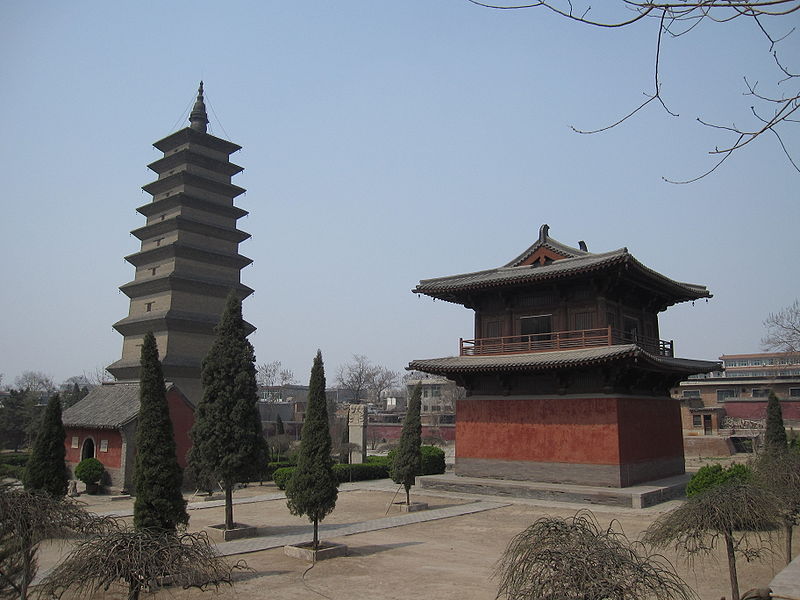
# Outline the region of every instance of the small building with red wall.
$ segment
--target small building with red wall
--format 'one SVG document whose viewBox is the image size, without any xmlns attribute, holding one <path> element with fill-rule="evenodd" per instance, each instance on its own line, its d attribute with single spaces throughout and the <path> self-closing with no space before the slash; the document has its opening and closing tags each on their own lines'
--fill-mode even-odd
<svg viewBox="0 0 800 600">
<path fill-rule="evenodd" d="M 676 303 L 711 297 L 706 287 L 675 281 L 643 265 L 624 248 L 599 254 L 590 253 L 582 241 L 576 249 L 549 237 L 549 226 L 542 225 L 537 241 L 509 263 L 494 269 L 421 281 L 413 292 L 462 305 L 475 311 L 474 339 L 461 340 L 458 356 L 411 361 L 408 368 L 447 377 L 466 390 L 466 397 L 456 402 L 456 475 L 616 487 L 620 488 L 685 473 L 679 401 L 670 397 L 669 389 L 690 374 L 716 370 L 719 363 L 675 358 L 672 341 L 659 340 L 658 313 Z"/>
<path fill-rule="evenodd" d="M 97 458 L 104 466 L 108 477 L 104 483 L 113 487 L 133 492 L 133 474 L 135 455 L 135 440 L 140 405 L 139 394 L 139 382 L 110 382 L 94 388 L 86 397 L 63 412 L 63 421 L 66 433 L 66 463 L 73 470 L 81 460 L 91 457 Z M 187 464 L 187 454 L 191 444 L 189 433 L 194 422 L 194 408 L 175 384 L 167 383 L 167 401 L 173 428 L 178 462 L 183 469 Z"/>
</svg>

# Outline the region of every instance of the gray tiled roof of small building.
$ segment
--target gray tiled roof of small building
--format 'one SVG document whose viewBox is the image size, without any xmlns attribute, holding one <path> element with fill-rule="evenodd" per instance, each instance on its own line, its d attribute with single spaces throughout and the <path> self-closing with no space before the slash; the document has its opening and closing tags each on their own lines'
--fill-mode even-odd
<svg viewBox="0 0 800 600">
<path fill-rule="evenodd" d="M 491 371 L 496 369 L 509 370 L 533 370 L 572 367 L 613 361 L 629 357 L 634 357 L 669 370 L 685 371 L 695 373 L 715 370 L 720 366 L 718 362 L 665 357 L 650 354 L 635 344 L 625 344 L 592 348 L 519 354 L 447 357 L 412 361 L 407 368 L 432 373 L 459 372 L 472 372 Z"/>
<path fill-rule="evenodd" d="M 140 407 L 138 382 L 129 382 L 123 383 L 115 382 L 103 384 L 92 389 L 87 396 L 77 403 L 64 411 L 62 419 L 65 426 L 82 427 L 117 428 L 129 422 L 137 416 Z"/>
</svg>

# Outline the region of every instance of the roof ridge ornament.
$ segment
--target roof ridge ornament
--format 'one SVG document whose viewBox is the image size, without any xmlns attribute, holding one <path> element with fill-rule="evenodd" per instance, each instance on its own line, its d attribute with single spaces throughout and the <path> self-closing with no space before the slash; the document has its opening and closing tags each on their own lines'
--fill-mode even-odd
<svg viewBox="0 0 800 600">
<path fill-rule="evenodd" d="M 548 224 L 541 224 L 539 231 L 539 243 L 546 243 L 546 239 L 548 238 L 549 234 L 549 228 L 550 228 Z"/>
<path fill-rule="evenodd" d="M 204 101 L 203 90 L 203 81 L 201 80 L 199 85 L 197 98 L 189 117 L 190 124 L 190 128 L 207 134 L 207 125 L 209 122 Z"/>
</svg>

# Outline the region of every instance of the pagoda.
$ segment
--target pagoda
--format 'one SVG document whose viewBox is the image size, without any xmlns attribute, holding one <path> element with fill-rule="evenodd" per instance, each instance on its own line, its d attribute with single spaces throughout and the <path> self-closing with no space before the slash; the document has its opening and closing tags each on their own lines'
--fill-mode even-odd
<svg viewBox="0 0 800 600">
<path fill-rule="evenodd" d="M 148 330 L 154 333 L 158 344 L 165 380 L 177 385 L 195 406 L 203 395 L 200 379 L 201 363 L 214 340 L 214 329 L 222 313 L 227 295 L 232 291 L 242 300 L 254 291 L 240 282 L 240 271 L 253 261 L 239 253 L 238 245 L 251 236 L 237 228 L 237 220 L 249 213 L 234 205 L 234 199 L 246 190 L 231 183 L 231 177 L 244 169 L 230 161 L 230 155 L 242 148 L 238 145 L 207 133 L 208 120 L 201 81 L 197 98 L 189 117 L 189 125 L 153 144 L 164 156 L 147 166 L 157 174 L 157 179 L 141 188 L 152 196 L 152 200 L 136 210 L 146 218 L 146 224 L 130 232 L 141 241 L 141 250 L 124 258 L 136 268 L 134 279 L 119 288 L 131 299 L 128 316 L 113 325 L 124 338 L 121 359 L 109 366 L 108 371 L 118 380 L 138 380 L 141 342 Z"/>
<path fill-rule="evenodd" d="M 447 377 L 466 389 L 466 398 L 457 401 L 455 474 L 464 476 L 612 487 L 622 487 L 684 474 L 684 458 L 679 400 L 672 400 L 668 390 L 688 375 L 718 370 L 717 362 L 675 358 L 673 341 L 661 340 L 657 315 L 673 304 L 712 297 L 705 286 L 675 281 L 643 265 L 624 248 L 604 253 L 590 253 L 583 241 L 577 249 L 549 237 L 549 226 L 542 224 L 537 241 L 509 263 L 493 269 L 421 281 L 413 292 L 462 305 L 476 312 L 473 339 L 461 339 L 458 356 L 411 361 L 408 368 Z"/>
</svg>

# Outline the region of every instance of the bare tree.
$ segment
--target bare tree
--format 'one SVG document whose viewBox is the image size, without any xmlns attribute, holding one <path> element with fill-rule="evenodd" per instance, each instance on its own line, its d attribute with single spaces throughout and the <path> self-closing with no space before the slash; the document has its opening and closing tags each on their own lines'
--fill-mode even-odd
<svg viewBox="0 0 800 600">
<path fill-rule="evenodd" d="M 740 554 L 748 561 L 761 558 L 772 551 L 773 541 L 773 531 L 782 525 L 781 508 L 778 497 L 772 492 L 752 483 L 739 480 L 733 480 L 714 486 L 690 498 L 681 506 L 658 518 L 646 531 L 642 540 L 657 547 L 673 545 L 677 551 L 685 554 L 689 558 L 711 554 L 721 542 L 725 547 L 729 570 L 732 600 L 740 600 L 736 562 L 736 555 Z"/>
<path fill-rule="evenodd" d="M 283 369 L 281 362 L 276 360 L 268 363 L 263 363 L 257 366 L 257 380 L 259 385 L 271 387 L 274 386 L 280 386 L 297 383 L 294 373 L 291 369 Z"/>
<path fill-rule="evenodd" d="M 512 600 L 527 600 L 533 598 L 579 598 L 583 600 L 626 600 L 630 598 L 669 600 L 688 600 L 696 596 L 664 557 L 647 552 L 643 544 L 629 541 L 621 530 L 616 532 L 612 523 L 607 529 L 602 529 L 591 511 L 580 511 L 570 518 L 542 517 L 512 539 L 497 565 L 494 576 L 501 581 L 497 597 Z"/>
<path fill-rule="evenodd" d="M 399 373 L 382 366 L 378 366 L 373 368 L 371 379 L 369 382 L 369 388 L 373 401 L 377 404 L 381 402 L 382 394 L 393 387 L 396 386 L 399 380 Z"/>
<path fill-rule="evenodd" d="M 97 516 L 87 512 L 72 500 L 58 499 L 41 494 L 13 489 L 9 486 L 0 484 L 0 598 L 17 598 L 24 600 L 28 597 L 28 588 L 37 571 L 37 556 L 39 545 L 46 539 L 73 534 L 91 534 L 113 529 L 117 526 L 114 519 Z"/>
<path fill-rule="evenodd" d="M 212 587 L 217 589 L 223 584 L 232 584 L 232 572 L 237 569 L 249 569 L 242 560 L 232 565 L 217 554 L 211 546 L 205 533 L 160 533 L 147 530 L 121 529 L 90 538 L 78 545 L 41 583 L 41 594 L 45 597 L 61 598 L 69 590 L 81 597 L 91 597 L 100 590 L 107 591 L 113 586 L 121 584 L 128 586 L 128 600 L 137 600 L 142 590 L 153 592 L 169 586 L 194 587 L 202 590 Z"/>
<path fill-rule="evenodd" d="M 20 390 L 38 394 L 51 394 L 55 392 L 57 388 L 51 376 L 41 371 L 25 371 L 19 376 L 15 378 L 15 387 Z"/>
<path fill-rule="evenodd" d="M 767 333 L 761 340 L 764 350 L 796 353 L 800 352 L 800 300 L 796 300 L 792 304 L 775 313 L 770 313 L 763 323 Z"/>
<path fill-rule="evenodd" d="M 98 386 L 114 380 L 112 376 L 103 366 L 97 366 L 91 371 L 84 371 L 82 375 L 83 379 L 91 386 Z"/>
<path fill-rule="evenodd" d="M 341 387 L 352 391 L 354 395 L 354 403 L 360 403 L 372 384 L 375 368 L 371 363 L 369 359 L 364 355 L 354 354 L 350 362 L 340 367 L 337 373 L 337 384 Z"/>
<path fill-rule="evenodd" d="M 787 565 L 792 561 L 792 551 L 793 529 L 800 521 L 800 453 L 786 448 L 784 452 L 761 452 L 752 462 L 752 467 L 760 485 L 771 491 L 778 497 L 780 509 L 780 515 L 784 532 L 784 551 Z"/>
<path fill-rule="evenodd" d="M 620 117 L 604 127 L 589 129 L 572 128 L 576 132 L 586 134 L 605 131 L 624 122 L 652 103 L 657 102 L 668 115 L 678 117 L 676 113 L 669 109 L 662 96 L 662 84 L 659 71 L 664 38 L 678 38 L 693 32 L 701 22 L 727 23 L 739 19 L 749 20 L 756 31 L 763 36 L 765 55 L 774 65 L 774 83 L 772 91 L 762 92 L 757 83 L 744 79 L 744 93 L 752 99 L 750 125 L 746 127 L 720 124 L 698 117 L 699 123 L 730 135 L 730 140 L 710 151 L 717 159 L 713 166 L 697 177 L 681 181 L 667 180 L 673 183 L 690 183 L 708 175 L 717 169 L 732 153 L 743 148 L 763 135 L 772 134 L 785 154 L 792 168 L 800 172 L 800 167 L 793 158 L 782 137 L 787 128 L 798 123 L 797 112 L 800 107 L 800 74 L 791 69 L 781 59 L 778 44 L 794 31 L 794 23 L 786 18 L 800 10 L 800 0 L 671 0 L 663 2 L 654 2 L 647 0 L 624 0 L 589 5 L 589 0 L 539 0 L 520 4 L 512 3 L 496 4 L 475 0 L 466 0 L 479 6 L 501 10 L 541 8 L 573 21 L 592 26 L 606 28 L 622 28 L 650 22 L 654 27 L 654 78 L 652 88 L 645 95 L 646 99 Z"/>
</svg>

